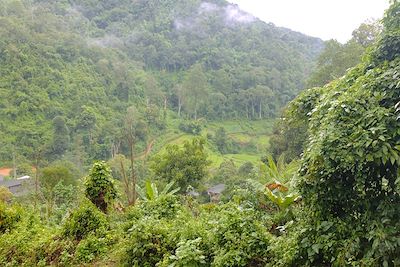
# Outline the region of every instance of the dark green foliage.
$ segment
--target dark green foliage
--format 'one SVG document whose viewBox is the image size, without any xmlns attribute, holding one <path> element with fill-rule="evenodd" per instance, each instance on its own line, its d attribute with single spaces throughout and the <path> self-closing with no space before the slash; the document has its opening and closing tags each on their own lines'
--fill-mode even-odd
<svg viewBox="0 0 400 267">
<path fill-rule="evenodd" d="M 62 116 L 58 116 L 53 119 L 53 140 L 52 151 L 55 155 L 59 156 L 63 155 L 70 145 L 70 142 L 69 131 L 66 125 L 65 118 L 61 117 Z"/>
<path fill-rule="evenodd" d="M 122 135 L 124 111 L 133 104 L 154 131 L 164 131 L 167 111 L 177 111 L 187 117 L 206 117 L 210 119 L 233 118 L 249 118 L 254 119 L 271 117 L 303 88 L 305 77 L 313 66 L 313 62 L 323 46 L 322 41 L 251 18 L 248 23 L 226 19 L 226 10 L 234 7 L 223 1 L 202 2 L 197 0 L 139 1 L 84 1 L 78 4 L 62 0 L 52 1 L 5 0 L 1 2 L 0 25 L 0 97 L 1 165 L 12 160 L 13 154 L 32 162 L 39 156 L 46 161 L 65 156 L 70 160 L 84 166 L 97 159 L 105 160 L 111 157 L 113 152 L 110 147 L 122 148 L 118 153 L 127 154 L 126 141 Z M 208 12 L 204 5 L 211 5 L 214 11 Z"/>
<path fill-rule="evenodd" d="M 246 162 L 244 163 L 239 167 L 238 172 L 240 175 L 247 176 L 253 172 L 254 168 L 254 167 L 253 163 L 249 162 Z"/>
<path fill-rule="evenodd" d="M 322 93 L 323 88 L 315 88 L 309 89 L 300 94 L 296 99 L 289 103 L 283 114 L 283 118 L 276 123 L 273 134 L 270 141 L 271 146 L 270 149 L 272 156 L 277 159 L 280 155 L 284 156 L 287 162 L 300 158 L 307 144 L 308 138 L 308 128 L 309 118 L 313 109 Z"/>
<path fill-rule="evenodd" d="M 188 121 L 184 121 L 179 124 L 179 129 L 184 132 L 187 133 L 195 135 L 199 135 L 201 132 L 202 128 L 202 124 L 197 120 L 186 120 Z"/>
<path fill-rule="evenodd" d="M 83 239 L 92 234 L 94 235 L 99 234 L 104 234 L 104 232 L 108 230 L 109 224 L 104 214 L 101 212 L 94 206 L 88 203 L 83 203 L 80 207 L 74 210 L 69 216 L 63 226 L 63 232 L 62 230 L 64 236 L 71 237 L 78 241 Z"/>
<path fill-rule="evenodd" d="M 99 208 L 102 212 L 107 212 L 108 207 L 117 196 L 117 191 L 116 191 L 113 179 L 111 175 L 111 170 L 105 162 L 97 162 L 93 164 L 93 165 L 88 176 L 85 179 L 84 186 L 85 184 L 85 193 L 89 200 Z"/>
<path fill-rule="evenodd" d="M 374 266 L 395 266 L 399 264 L 398 256 L 400 252 L 398 215 L 400 211 L 400 192 L 398 188 L 400 159 L 398 121 L 395 106 L 399 99 L 398 93 L 400 86 L 398 79 L 400 71 L 400 58 L 395 49 L 382 54 L 382 58 L 367 56 L 365 61 L 350 72 L 343 78 L 332 83 L 324 89 L 309 116 L 309 141 L 302 162 L 300 185 L 309 216 L 308 224 L 299 239 L 299 258 L 304 265 L 325 265 L 342 266 L 346 264 Z M 398 33 L 399 25 L 386 23 L 393 21 L 391 15 L 399 13 L 400 3 L 396 3 L 391 6 L 384 21 L 384 35 Z M 381 38 L 372 54 L 386 46 L 387 38 Z"/>
<path fill-rule="evenodd" d="M 218 151 L 222 154 L 237 154 L 240 148 L 240 145 L 233 140 L 232 138 L 228 136 L 224 128 L 220 127 L 216 131 L 214 136 L 210 135 L 209 138 L 212 140 L 216 147 Z M 251 143 L 249 144 L 248 144 L 246 148 L 252 150 Z"/>
<path fill-rule="evenodd" d="M 61 181 L 64 185 L 75 185 L 79 177 L 76 168 L 74 168 L 73 164 L 69 164 L 65 162 L 56 162 L 46 167 L 41 170 L 40 181 L 42 187 L 46 189 L 51 190 Z"/>
<path fill-rule="evenodd" d="M 134 208 L 131 213 L 126 216 L 133 218 L 137 215 L 138 211 L 141 216 L 145 216 L 152 217 L 157 219 L 161 219 L 163 218 L 167 219 L 171 219 L 175 218 L 177 214 L 182 208 L 178 201 L 178 197 L 171 195 L 163 195 L 156 199 L 147 201 L 140 202 L 138 205 L 138 208 Z"/>
<path fill-rule="evenodd" d="M 227 149 L 227 140 L 228 138 L 224 128 L 220 127 L 216 132 L 215 134 L 214 141 L 218 149 L 221 153 L 226 153 Z"/>
<path fill-rule="evenodd" d="M 235 206 L 224 205 L 220 208 L 221 210 L 217 216 L 218 223 L 213 231 L 214 237 L 214 242 L 215 256 L 212 263 L 212 266 L 264 266 L 268 261 L 268 257 L 269 235 L 264 226 L 257 221 L 254 212 L 251 210 L 242 210 Z"/>
<path fill-rule="evenodd" d="M 207 175 L 207 167 L 210 163 L 207 159 L 207 154 L 204 147 L 205 143 L 204 139 L 197 138 L 190 141 L 186 141 L 182 147 L 175 145 L 171 145 L 167 146 L 166 150 L 163 154 L 155 156 L 152 163 L 151 168 L 153 170 L 155 177 L 167 182 L 174 181 L 176 186 L 180 188 L 180 192 L 185 192 L 189 185 L 197 187 L 200 183 Z"/>
</svg>

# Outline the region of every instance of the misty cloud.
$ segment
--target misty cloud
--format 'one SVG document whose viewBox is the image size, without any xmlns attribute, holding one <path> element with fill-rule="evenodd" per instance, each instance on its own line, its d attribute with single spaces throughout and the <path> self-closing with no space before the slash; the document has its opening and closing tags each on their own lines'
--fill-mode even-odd
<svg viewBox="0 0 400 267">
<path fill-rule="evenodd" d="M 211 3 L 206 2 L 202 2 L 199 8 L 198 13 L 200 14 L 213 12 L 221 10 L 221 9 L 218 5 Z"/>
<path fill-rule="evenodd" d="M 110 35 L 108 34 L 103 37 L 99 38 L 89 38 L 87 42 L 89 46 L 96 46 L 104 48 L 113 48 L 122 46 L 123 44 L 122 40 L 114 35 Z"/>
<path fill-rule="evenodd" d="M 197 14 L 193 14 L 193 16 L 185 18 L 177 18 L 174 22 L 174 27 L 178 30 L 193 30 L 199 26 L 200 26 L 202 20 L 210 15 L 216 15 L 222 18 L 226 26 L 234 26 L 237 24 L 245 24 L 255 22 L 256 18 L 250 14 L 242 10 L 236 5 L 230 4 L 226 6 L 220 6 L 216 4 L 207 2 L 202 2 L 197 10 Z"/>
<path fill-rule="evenodd" d="M 225 9 L 226 16 L 226 20 L 231 21 L 242 23 L 250 23 L 255 21 L 256 19 L 255 17 L 250 14 L 240 10 L 238 6 L 230 5 L 228 5 Z"/>
</svg>

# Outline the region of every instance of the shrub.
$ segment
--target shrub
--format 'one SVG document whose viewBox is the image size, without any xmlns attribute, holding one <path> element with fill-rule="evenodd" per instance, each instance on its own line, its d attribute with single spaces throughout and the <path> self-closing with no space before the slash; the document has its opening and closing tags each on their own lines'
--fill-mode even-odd
<svg viewBox="0 0 400 267">
<path fill-rule="evenodd" d="M 11 199 L 13 195 L 9 190 L 7 187 L 1 186 L 0 187 L 0 203 L 5 202 L 9 202 Z"/>
<path fill-rule="evenodd" d="M 168 222 L 164 220 L 156 220 L 150 217 L 146 217 L 135 223 L 128 231 L 128 239 L 125 246 L 125 252 L 122 258 L 122 264 L 125 266 L 135 266 L 152 267 L 163 261 L 165 255 L 168 257 L 173 250 L 174 252 L 174 244 L 169 240 L 170 230 L 170 226 Z"/>
<path fill-rule="evenodd" d="M 1 234 L 7 231 L 11 231 L 15 225 L 17 223 L 20 221 L 21 217 L 20 212 L 22 211 L 16 206 L 10 207 L 10 208 L 5 205 L 4 203 L 0 202 L 0 234 Z"/>
<path fill-rule="evenodd" d="M 83 203 L 79 208 L 73 211 L 67 219 L 63 226 L 63 235 L 67 237 L 71 237 L 77 240 L 81 240 L 86 237 L 90 234 L 104 234 L 109 228 L 109 224 L 104 214 L 97 210 L 96 207 L 91 204 L 87 203 Z"/>
<path fill-rule="evenodd" d="M 82 263 L 89 263 L 93 261 L 98 256 L 106 254 L 106 253 L 108 249 L 107 238 L 103 237 L 98 238 L 96 235 L 90 234 L 77 245 L 76 250 L 74 257 L 75 261 Z"/>
<path fill-rule="evenodd" d="M 256 218 L 254 211 L 250 210 L 244 210 L 234 205 L 225 205 L 220 207 L 220 211 L 217 217 L 218 220 L 213 229 L 214 241 L 214 246 L 215 256 L 211 265 L 216 267 L 221 266 L 264 266 L 268 261 L 268 246 L 270 242 L 270 235 L 265 228 Z"/>
<path fill-rule="evenodd" d="M 86 195 L 91 202 L 97 206 L 101 211 L 106 212 L 109 204 L 117 197 L 117 192 L 115 188 L 111 174 L 111 170 L 105 162 L 95 162 L 93 166 L 85 180 L 85 191 Z"/>
<path fill-rule="evenodd" d="M 199 135 L 201 133 L 202 127 L 201 123 L 198 121 L 184 121 L 179 124 L 179 129 L 184 132 L 187 133 L 195 135 Z"/>
</svg>

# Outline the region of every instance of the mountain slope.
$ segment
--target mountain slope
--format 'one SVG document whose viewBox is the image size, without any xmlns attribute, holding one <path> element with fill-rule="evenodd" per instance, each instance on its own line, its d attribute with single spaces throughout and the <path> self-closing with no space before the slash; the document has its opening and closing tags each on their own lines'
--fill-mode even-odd
<svg viewBox="0 0 400 267">
<path fill-rule="evenodd" d="M 2 0 L 0 15 L 0 122 L 2 153 L 0 161 L 10 160 L 13 153 L 19 154 L 31 159 L 38 154 L 39 147 L 53 152 L 45 153 L 44 158 L 52 158 L 57 141 L 56 127 L 52 120 L 59 115 L 68 142 L 57 157 L 80 147 L 93 158 L 109 158 L 114 144 L 120 144 L 120 151 L 124 151 L 122 133 L 123 119 L 128 106 L 136 106 L 139 116 L 156 132 L 164 127 L 162 119 L 166 107 L 188 118 L 204 117 L 211 119 L 244 118 L 252 119 L 271 117 L 303 88 L 303 82 L 313 65 L 313 60 L 322 48 L 322 41 L 269 24 L 264 23 L 224 1 L 127 1 L 16 1 Z"/>
</svg>

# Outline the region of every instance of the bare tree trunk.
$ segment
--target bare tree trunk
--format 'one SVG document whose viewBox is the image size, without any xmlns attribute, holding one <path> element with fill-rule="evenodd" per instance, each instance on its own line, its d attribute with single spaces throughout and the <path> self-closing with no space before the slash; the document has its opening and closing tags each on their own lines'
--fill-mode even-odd
<svg viewBox="0 0 400 267">
<path fill-rule="evenodd" d="M 129 205 L 130 204 L 132 203 L 131 197 L 130 186 L 128 178 L 126 174 L 125 168 L 123 162 L 123 160 L 120 161 L 120 166 L 121 170 L 120 171 L 123 177 L 125 187 L 125 191 Z"/>
<path fill-rule="evenodd" d="M 181 111 L 182 105 L 181 97 L 178 97 L 178 117 L 182 116 L 181 115 Z"/>
<path fill-rule="evenodd" d="M 252 111 L 252 120 L 255 116 L 255 110 L 253 101 L 251 101 Z"/>
<path fill-rule="evenodd" d="M 36 211 L 36 209 L 38 204 L 39 190 L 39 167 L 40 157 L 39 153 L 40 153 L 39 151 L 38 154 L 35 155 L 35 169 L 36 167 L 35 176 L 35 192 L 34 207 Z"/>
<path fill-rule="evenodd" d="M 167 116 L 167 98 L 168 97 L 164 96 L 164 104 L 163 119 L 165 120 Z"/>
<path fill-rule="evenodd" d="M 262 119 L 262 104 L 260 100 L 259 105 L 259 119 Z"/>
<path fill-rule="evenodd" d="M 131 170 L 132 190 L 132 199 L 130 204 L 135 205 L 136 199 L 136 177 L 134 167 L 134 142 L 131 138 L 130 143 L 130 152 Z"/>
</svg>

